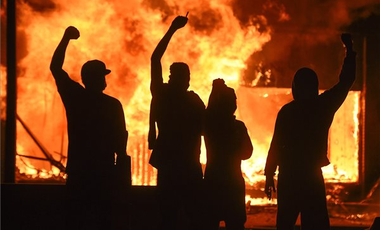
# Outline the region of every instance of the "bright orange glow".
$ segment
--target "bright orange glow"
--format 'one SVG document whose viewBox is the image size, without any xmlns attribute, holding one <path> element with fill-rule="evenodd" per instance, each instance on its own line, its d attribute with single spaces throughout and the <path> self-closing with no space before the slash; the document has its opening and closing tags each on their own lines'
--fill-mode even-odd
<svg viewBox="0 0 380 230">
<path fill-rule="evenodd" d="M 330 128 L 329 147 L 330 157 L 331 164 L 323 168 L 322 169 L 324 174 L 325 180 L 332 182 L 357 182 L 358 178 L 359 164 L 358 166 L 359 158 L 358 154 L 359 152 L 359 110 L 360 92 L 353 92 L 351 91 L 348 97 L 342 106 L 337 112 L 334 118 L 334 125 Z"/>
<path fill-rule="evenodd" d="M 189 24 L 174 35 L 162 61 L 164 80 L 168 80 L 170 64 L 175 61 L 182 61 L 189 64 L 191 71 L 191 89 L 198 93 L 204 102 L 207 103 L 213 79 L 223 78 L 229 86 L 235 88 L 238 96 L 238 106 L 237 117 L 246 123 L 254 145 L 254 152 L 250 160 L 241 162 L 247 184 L 251 185 L 264 180 L 263 173 L 266 157 L 272 135 L 276 115 L 281 106 L 291 100 L 290 89 L 262 88 L 247 88 L 239 86 L 241 74 L 246 68 L 245 62 L 252 53 L 259 51 L 271 38 L 271 31 L 261 32 L 253 24 L 243 28 L 235 17 L 226 0 L 197 2 L 188 0 L 175 2 L 167 1 L 170 6 L 178 10 L 164 20 L 159 10 L 154 10 L 145 6 L 146 1 L 138 0 L 123 1 L 83 0 L 55 1 L 55 9 L 43 14 L 37 14 L 24 3 L 18 3 L 18 24 L 19 36 L 25 36 L 26 44 L 26 55 L 18 64 L 19 71 L 18 82 L 18 113 L 54 158 L 65 164 L 67 152 L 67 140 L 65 112 L 49 68 L 51 57 L 67 26 L 72 25 L 77 27 L 82 35 L 79 39 L 71 42 L 67 50 L 64 68 L 74 80 L 80 82 L 80 71 L 82 64 L 91 59 L 101 59 L 112 72 L 107 78 L 108 86 L 105 93 L 118 98 L 124 106 L 127 128 L 129 132 L 128 153 L 132 158 L 132 177 L 134 185 L 156 185 L 156 172 L 148 163 L 150 153 L 147 147 L 148 119 L 151 96 L 149 91 L 150 75 L 150 56 L 159 41 L 167 30 L 172 20 L 178 14 L 185 15 L 190 8 Z M 354 182 L 358 181 L 358 134 L 359 92 L 352 92 L 342 108 L 335 118 L 341 125 L 332 127 L 330 153 L 332 164 L 324 170 L 326 179 L 331 181 Z M 45 178 L 54 175 L 59 175 L 59 171 L 47 162 L 17 156 L 17 166 L 21 173 L 35 177 Z M 17 154 L 39 157 L 44 157 L 22 127 L 18 125 Z M 199 12 L 210 7 L 220 13 L 217 24 L 209 30 L 197 30 L 193 24 Z M 202 150 L 201 162 L 206 163 L 204 144 Z M 269 69 L 265 74 L 271 76 Z"/>
<path fill-rule="evenodd" d="M 156 45 L 168 28 L 174 15 L 163 22 L 160 12 L 144 7 L 141 1 L 129 1 L 127 6 L 124 1 L 77 1 L 56 1 L 56 10 L 46 14 L 36 14 L 25 4 L 19 3 L 19 29 L 25 31 L 28 55 L 19 63 L 19 68 L 23 70 L 19 78 L 18 114 L 25 121 L 51 152 L 66 153 L 67 142 L 64 113 L 53 79 L 49 71 L 50 59 L 66 27 L 70 25 L 76 26 L 81 31 L 81 36 L 78 40 L 71 42 L 67 50 L 64 68 L 74 80 L 80 81 L 79 73 L 82 64 L 89 59 L 102 59 L 113 72 L 107 78 L 108 88 L 104 92 L 120 99 L 124 107 L 126 120 L 129 133 L 128 152 L 132 157 L 133 184 L 151 185 L 155 183 L 155 172 L 148 164 L 149 153 L 146 144 L 146 139 L 150 98 L 149 86 L 150 78 L 150 56 Z M 183 61 L 189 64 L 191 71 L 191 89 L 197 92 L 203 100 L 207 101 L 213 79 L 222 78 L 232 87 L 238 87 L 240 73 L 246 66 L 244 62 L 253 52 L 260 50 L 263 45 L 270 40 L 270 33 L 259 33 L 254 25 L 242 28 L 225 1 L 204 2 L 204 5 L 191 1 L 182 1 L 175 3 L 178 7 L 178 14 L 185 14 L 190 8 L 189 24 L 174 36 L 162 61 L 165 80 L 167 79 L 170 64 L 175 61 Z M 198 31 L 191 25 L 193 12 L 195 16 L 205 6 L 218 11 L 221 17 L 217 27 L 209 31 Z M 18 153 L 28 155 L 40 155 L 37 150 L 33 150 L 32 144 L 19 127 Z M 26 161 L 41 164 L 34 160 L 24 159 Z M 22 168 L 23 164 L 18 161 L 18 167 Z"/>
<path fill-rule="evenodd" d="M 238 104 L 240 119 L 246 123 L 254 148 L 254 153 L 250 159 L 242 162 L 242 168 L 245 174 L 246 183 L 253 185 L 266 179 L 263 173 L 264 168 L 268 151 L 272 137 L 277 113 L 283 105 L 292 100 L 291 89 L 267 88 L 246 88 L 240 87 L 237 92 L 238 94 Z M 335 182 L 358 182 L 358 156 L 359 148 L 358 144 L 359 124 L 358 120 L 359 112 L 359 104 L 360 92 L 356 91 L 350 91 L 346 100 L 335 115 L 333 123 L 330 129 L 329 140 L 329 158 L 332 164 L 322 168 L 324 175 L 326 181 Z"/>
<path fill-rule="evenodd" d="M 7 76 L 6 69 L 5 67 L 1 65 L 0 67 L 1 81 L 1 89 L 0 94 L 1 100 L 0 111 L 0 116 L 2 120 L 5 120 L 6 116 L 6 94 Z"/>
</svg>

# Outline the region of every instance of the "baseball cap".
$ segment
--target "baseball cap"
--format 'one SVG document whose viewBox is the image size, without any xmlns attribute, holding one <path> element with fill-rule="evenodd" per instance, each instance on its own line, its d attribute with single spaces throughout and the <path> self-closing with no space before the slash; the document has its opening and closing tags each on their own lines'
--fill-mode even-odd
<svg viewBox="0 0 380 230">
<path fill-rule="evenodd" d="M 106 75 L 110 73 L 111 71 L 112 70 L 107 69 L 105 63 L 99 60 L 91 60 L 89 61 L 88 61 L 82 66 L 81 73 L 82 76 L 89 76 L 98 74 L 102 74 Z"/>
</svg>

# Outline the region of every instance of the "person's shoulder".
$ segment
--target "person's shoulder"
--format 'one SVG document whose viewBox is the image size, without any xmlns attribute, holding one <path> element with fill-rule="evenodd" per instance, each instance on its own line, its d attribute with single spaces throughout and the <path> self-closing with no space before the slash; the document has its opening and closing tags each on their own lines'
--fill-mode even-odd
<svg viewBox="0 0 380 230">
<path fill-rule="evenodd" d="M 116 98 L 112 96 L 105 94 L 103 94 L 103 97 L 111 103 L 115 104 L 116 105 L 121 105 L 121 102 Z"/>
<path fill-rule="evenodd" d="M 191 101 L 195 102 L 204 106 L 204 104 L 201 98 L 200 98 L 198 94 L 193 91 L 188 91 L 188 95 L 191 100 Z"/>
<path fill-rule="evenodd" d="M 291 109 L 297 105 L 295 104 L 297 104 L 295 100 L 293 100 L 287 103 L 281 107 L 280 111 L 285 111 Z"/>
<path fill-rule="evenodd" d="M 71 88 L 72 87 L 84 89 L 84 88 L 81 84 L 76 81 L 72 80 L 67 74 L 67 77 L 65 78 L 61 77 L 63 78 L 57 78 L 56 80 L 56 84 L 59 86 L 67 88 Z"/>
<path fill-rule="evenodd" d="M 73 96 L 85 92 L 85 88 L 80 84 L 77 82 L 70 79 L 66 80 L 60 80 L 56 81 L 57 86 L 58 88 L 58 92 L 62 95 Z"/>
<path fill-rule="evenodd" d="M 190 97 L 196 99 L 201 100 L 201 99 L 198 94 L 191 90 L 192 91 L 188 91 L 189 98 Z"/>
<path fill-rule="evenodd" d="M 297 104 L 295 100 L 292 100 L 292 101 L 286 104 L 281 107 L 278 113 L 278 117 L 279 116 L 287 114 L 292 113 L 292 111 L 294 111 L 297 106 Z"/>
</svg>

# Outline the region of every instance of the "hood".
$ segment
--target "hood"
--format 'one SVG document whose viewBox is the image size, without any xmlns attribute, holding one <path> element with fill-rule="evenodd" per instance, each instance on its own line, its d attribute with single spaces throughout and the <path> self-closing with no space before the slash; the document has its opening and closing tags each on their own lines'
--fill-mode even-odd
<svg viewBox="0 0 380 230">
<path fill-rule="evenodd" d="M 294 100 L 305 100 L 313 98 L 319 95 L 318 90 L 319 84 L 317 75 L 312 69 L 308 68 L 300 68 L 295 74 L 293 79 L 292 88 L 292 92 Z"/>
</svg>

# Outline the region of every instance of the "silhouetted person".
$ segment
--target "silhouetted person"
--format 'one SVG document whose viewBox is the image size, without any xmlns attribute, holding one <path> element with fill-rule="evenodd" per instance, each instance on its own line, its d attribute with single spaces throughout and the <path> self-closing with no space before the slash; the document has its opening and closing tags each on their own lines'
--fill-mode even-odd
<svg viewBox="0 0 380 230">
<path fill-rule="evenodd" d="M 244 230 L 244 224 L 246 220 L 245 193 L 245 182 L 241 170 L 241 161 L 250 158 L 253 150 L 252 144 L 245 125 L 242 121 L 236 120 L 234 114 L 237 108 L 235 91 L 231 88 L 226 86 L 223 79 L 218 79 L 213 81 L 213 88 L 209 98 L 209 102 L 206 110 L 205 129 L 205 141 L 207 152 L 207 163 L 205 171 L 206 201 L 207 212 L 206 216 L 208 224 L 207 230 L 218 229 L 220 221 L 225 221 L 226 229 L 240 230 Z"/>
<path fill-rule="evenodd" d="M 151 60 L 151 90 L 152 96 L 149 144 L 153 150 L 150 160 L 150 164 L 158 169 L 157 181 L 158 197 L 160 206 L 161 218 L 160 229 L 183 229 L 184 224 L 178 223 L 178 213 L 185 213 L 190 222 L 192 229 L 199 229 L 198 224 L 199 207 L 200 185 L 202 181 L 202 171 L 199 159 L 200 155 L 202 124 L 202 117 L 204 113 L 204 104 L 197 94 L 192 91 L 188 91 L 190 79 L 190 74 L 189 67 L 184 63 L 173 63 L 170 67 L 169 83 L 163 83 L 161 60 L 171 38 L 175 32 L 186 24 L 188 19 L 179 15 L 172 23 L 169 29 L 157 46 L 152 55 Z M 155 123 L 157 123 L 158 131 L 157 141 L 155 135 Z"/>
<path fill-rule="evenodd" d="M 92 60 L 85 63 L 82 67 L 81 74 L 84 87 L 72 80 L 62 68 L 64 61 L 66 50 L 70 40 L 79 38 L 79 31 L 74 27 L 70 26 L 66 30 L 61 41 L 55 51 L 50 66 L 51 71 L 55 79 L 58 90 L 66 110 L 66 114 L 68 125 L 68 158 L 66 172 L 68 176 L 66 183 L 68 202 L 68 208 L 67 229 L 112 229 L 116 223 L 114 209 L 123 193 L 127 188 L 130 182 L 129 178 L 130 170 L 128 164 L 130 160 L 126 153 L 127 134 L 122 105 L 118 100 L 102 93 L 106 86 L 105 76 L 111 72 L 106 67 L 104 63 L 98 60 Z M 115 166 L 115 154 L 117 154 L 117 158 Z"/>
<path fill-rule="evenodd" d="M 279 165 L 278 186 L 278 194 L 277 229 L 292 229 L 300 212 L 302 229 L 313 229 L 320 230 L 329 229 L 329 220 L 326 203 L 324 179 L 320 168 L 330 163 L 327 157 L 328 133 L 335 113 L 344 101 L 355 79 L 356 66 L 355 59 L 356 54 L 352 49 L 351 35 L 343 34 L 341 39 L 346 47 L 346 57 L 339 78 L 339 82 L 332 88 L 319 95 L 318 90 L 318 79 L 316 73 L 308 68 L 301 68 L 295 74 L 292 85 L 292 92 L 294 100 L 282 107 L 278 114 L 273 137 L 270 147 L 265 168 L 266 182 L 265 191 L 270 200 L 271 194 L 275 189 L 273 177 Z"/>
</svg>

